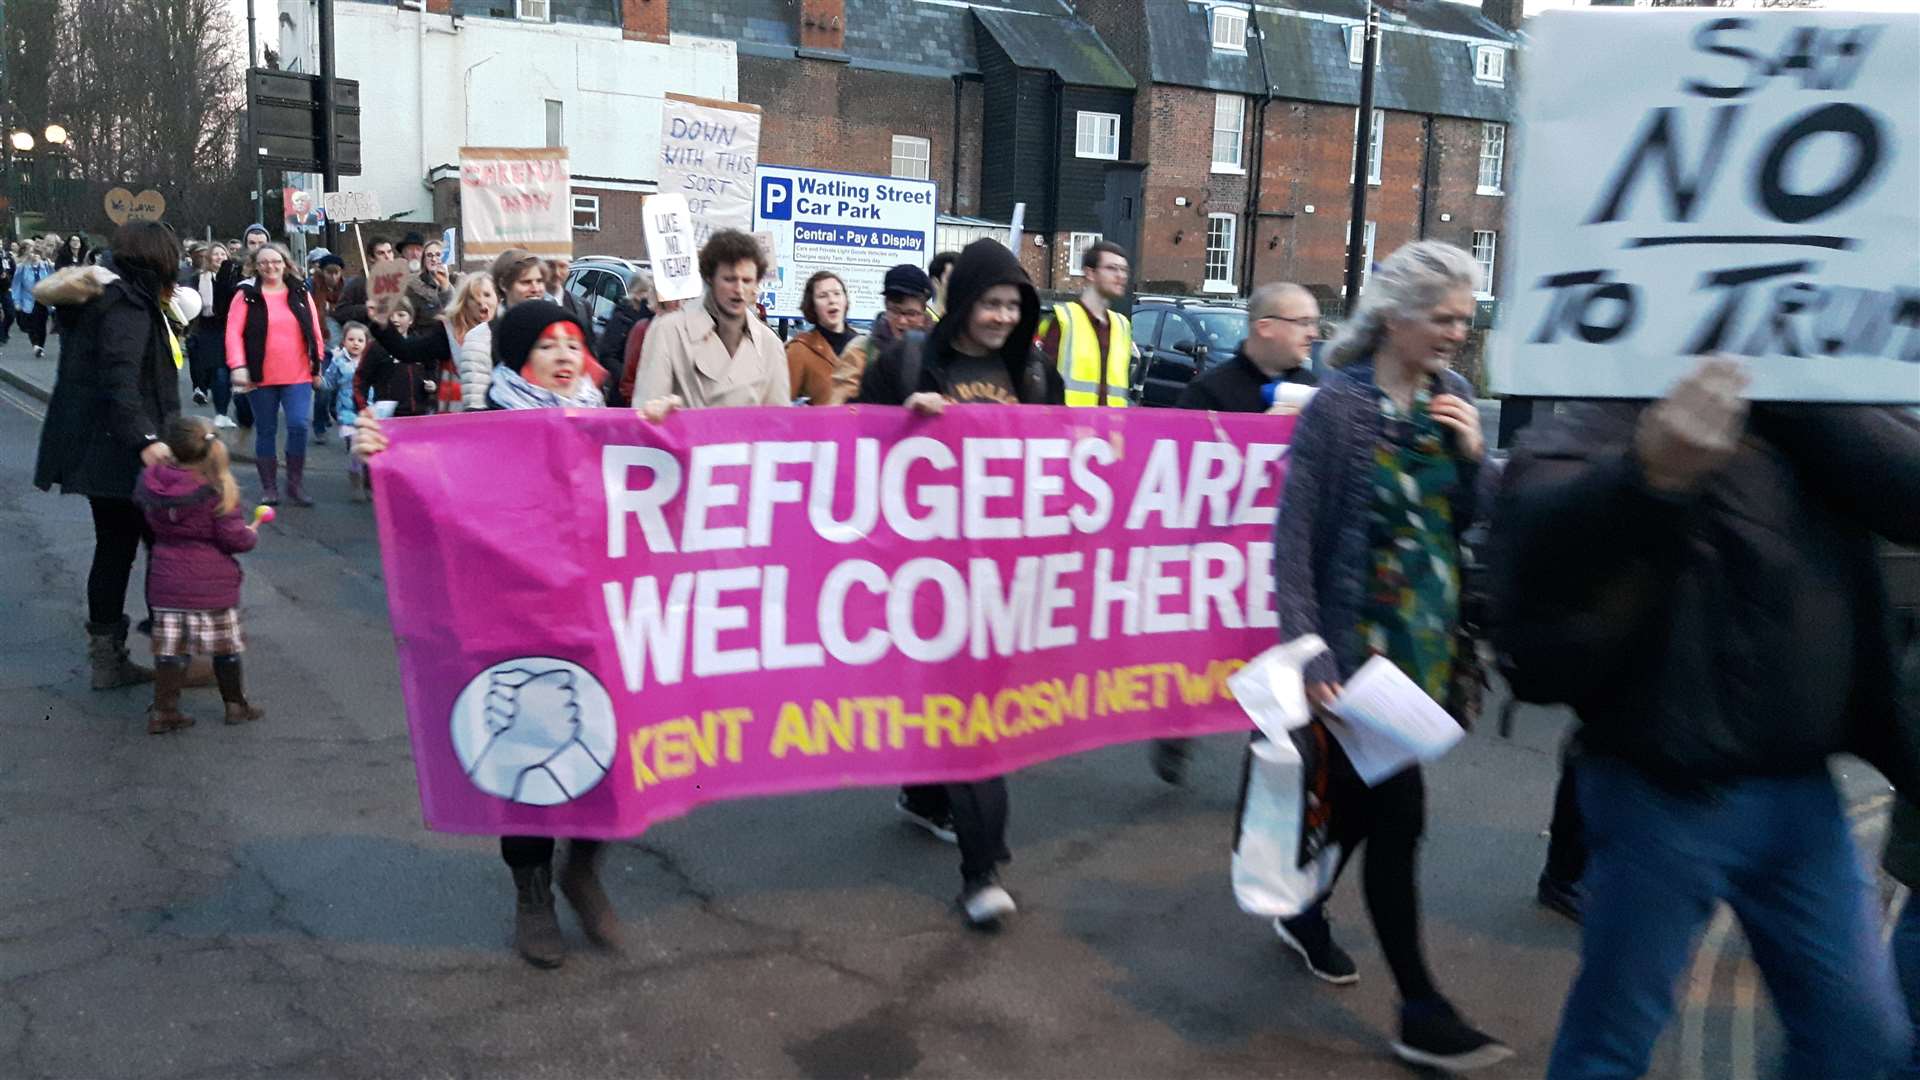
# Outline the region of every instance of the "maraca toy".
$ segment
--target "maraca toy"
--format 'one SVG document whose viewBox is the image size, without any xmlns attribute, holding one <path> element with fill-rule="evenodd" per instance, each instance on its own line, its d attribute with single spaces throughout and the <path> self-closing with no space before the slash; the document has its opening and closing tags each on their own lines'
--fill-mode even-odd
<svg viewBox="0 0 1920 1080">
<path fill-rule="evenodd" d="M 252 527 L 257 529 L 260 525 L 274 521 L 277 515 L 273 507 L 265 505 L 257 505 L 253 512 Z"/>
</svg>

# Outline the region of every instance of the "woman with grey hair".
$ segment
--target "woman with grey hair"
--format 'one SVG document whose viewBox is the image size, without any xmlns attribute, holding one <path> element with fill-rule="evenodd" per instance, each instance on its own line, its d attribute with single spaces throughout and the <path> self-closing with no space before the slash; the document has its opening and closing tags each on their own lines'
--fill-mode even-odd
<svg viewBox="0 0 1920 1080">
<path fill-rule="evenodd" d="M 1335 371 L 1304 411 L 1294 432 L 1277 528 L 1275 560 L 1282 641 L 1317 634 L 1330 647 L 1305 670 L 1309 699 L 1324 707 L 1340 693 L 1342 681 L 1375 655 L 1386 657 L 1438 701 L 1444 701 L 1454 662 L 1460 598 L 1459 537 L 1473 523 L 1477 475 L 1486 450 L 1470 385 L 1448 367 L 1471 328 L 1479 268 L 1467 251 L 1425 240 L 1397 250 L 1372 276 L 1358 307 L 1330 348 Z M 1419 921 L 1417 855 L 1425 814 L 1425 790 L 1418 765 L 1367 787 L 1335 744 L 1329 742 L 1337 837 L 1345 850 L 1366 843 L 1363 886 L 1367 909 L 1403 1002 L 1395 1053 L 1408 1063 L 1451 1071 L 1483 1067 L 1512 1056 L 1508 1048 L 1466 1023 L 1439 991 L 1424 958 Z M 1346 984 L 1359 978 L 1352 959 L 1332 940 L 1323 900 L 1299 916 L 1274 922 L 1276 932 L 1322 980 Z"/>
<path fill-rule="evenodd" d="M 626 294 L 616 305 L 606 320 L 594 348 L 596 358 L 609 372 L 606 383 L 610 405 L 625 405 L 626 401 L 622 393 L 623 385 L 631 385 L 631 379 L 627 377 L 627 348 L 635 327 L 651 319 L 656 312 L 653 275 L 647 270 L 639 268 L 629 280 Z"/>
</svg>

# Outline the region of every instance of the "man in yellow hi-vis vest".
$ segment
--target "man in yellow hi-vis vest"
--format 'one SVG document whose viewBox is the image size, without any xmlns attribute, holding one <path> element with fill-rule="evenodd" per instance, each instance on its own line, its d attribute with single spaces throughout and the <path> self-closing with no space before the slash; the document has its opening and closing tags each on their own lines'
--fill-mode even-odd
<svg viewBox="0 0 1920 1080">
<path fill-rule="evenodd" d="M 1131 324 L 1127 317 L 1111 310 L 1111 304 L 1124 297 L 1128 288 L 1130 268 L 1126 254 L 1117 244 L 1103 241 L 1090 245 L 1081 261 L 1086 284 L 1079 299 L 1055 306 L 1041 323 L 1041 348 L 1054 362 L 1066 383 L 1066 404 L 1070 406 L 1128 406 L 1132 352 Z"/>
</svg>

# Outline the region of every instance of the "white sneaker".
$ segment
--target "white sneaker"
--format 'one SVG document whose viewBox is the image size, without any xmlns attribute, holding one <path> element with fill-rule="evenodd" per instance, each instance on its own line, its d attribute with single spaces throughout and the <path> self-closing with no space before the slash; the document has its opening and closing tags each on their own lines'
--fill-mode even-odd
<svg viewBox="0 0 1920 1080">
<path fill-rule="evenodd" d="M 214 419 L 214 426 L 217 428 L 233 428 L 237 426 L 236 422 L 230 417 L 224 414 L 218 414 Z"/>
<path fill-rule="evenodd" d="M 961 903 L 969 923 L 977 927 L 994 925 L 1017 911 L 1017 905 L 1008 892 L 996 883 L 989 882 L 969 888 L 961 897 Z"/>
<path fill-rule="evenodd" d="M 45 354 L 45 350 L 43 346 L 36 346 L 34 350 L 34 354 L 36 358 L 43 358 Z"/>
</svg>

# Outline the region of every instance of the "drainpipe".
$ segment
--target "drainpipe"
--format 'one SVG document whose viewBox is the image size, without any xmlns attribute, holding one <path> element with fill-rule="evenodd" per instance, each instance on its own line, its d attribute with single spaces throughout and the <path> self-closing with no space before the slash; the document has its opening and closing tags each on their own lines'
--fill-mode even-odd
<svg viewBox="0 0 1920 1080">
<path fill-rule="evenodd" d="M 1265 35 L 1260 23 L 1260 12 L 1257 6 L 1250 9 L 1249 29 L 1256 33 L 1263 91 L 1255 115 L 1253 151 L 1247 186 L 1247 201 L 1245 215 L 1248 226 L 1248 241 L 1245 246 L 1241 279 L 1242 295 L 1250 295 L 1254 283 L 1259 239 L 1260 200 L 1264 158 L 1265 122 L 1269 107 L 1275 98 L 1265 48 Z"/>
<path fill-rule="evenodd" d="M 1423 118 L 1424 134 L 1421 196 L 1418 209 L 1417 240 L 1427 239 L 1431 196 L 1434 180 L 1435 161 L 1434 144 L 1434 118 L 1430 115 Z"/>
<path fill-rule="evenodd" d="M 961 137 L 963 86 L 961 75 L 956 74 L 953 79 L 952 132 L 950 158 L 950 179 L 947 210 L 949 214 L 958 215 L 957 200 L 960 182 L 962 141 Z"/>
</svg>

